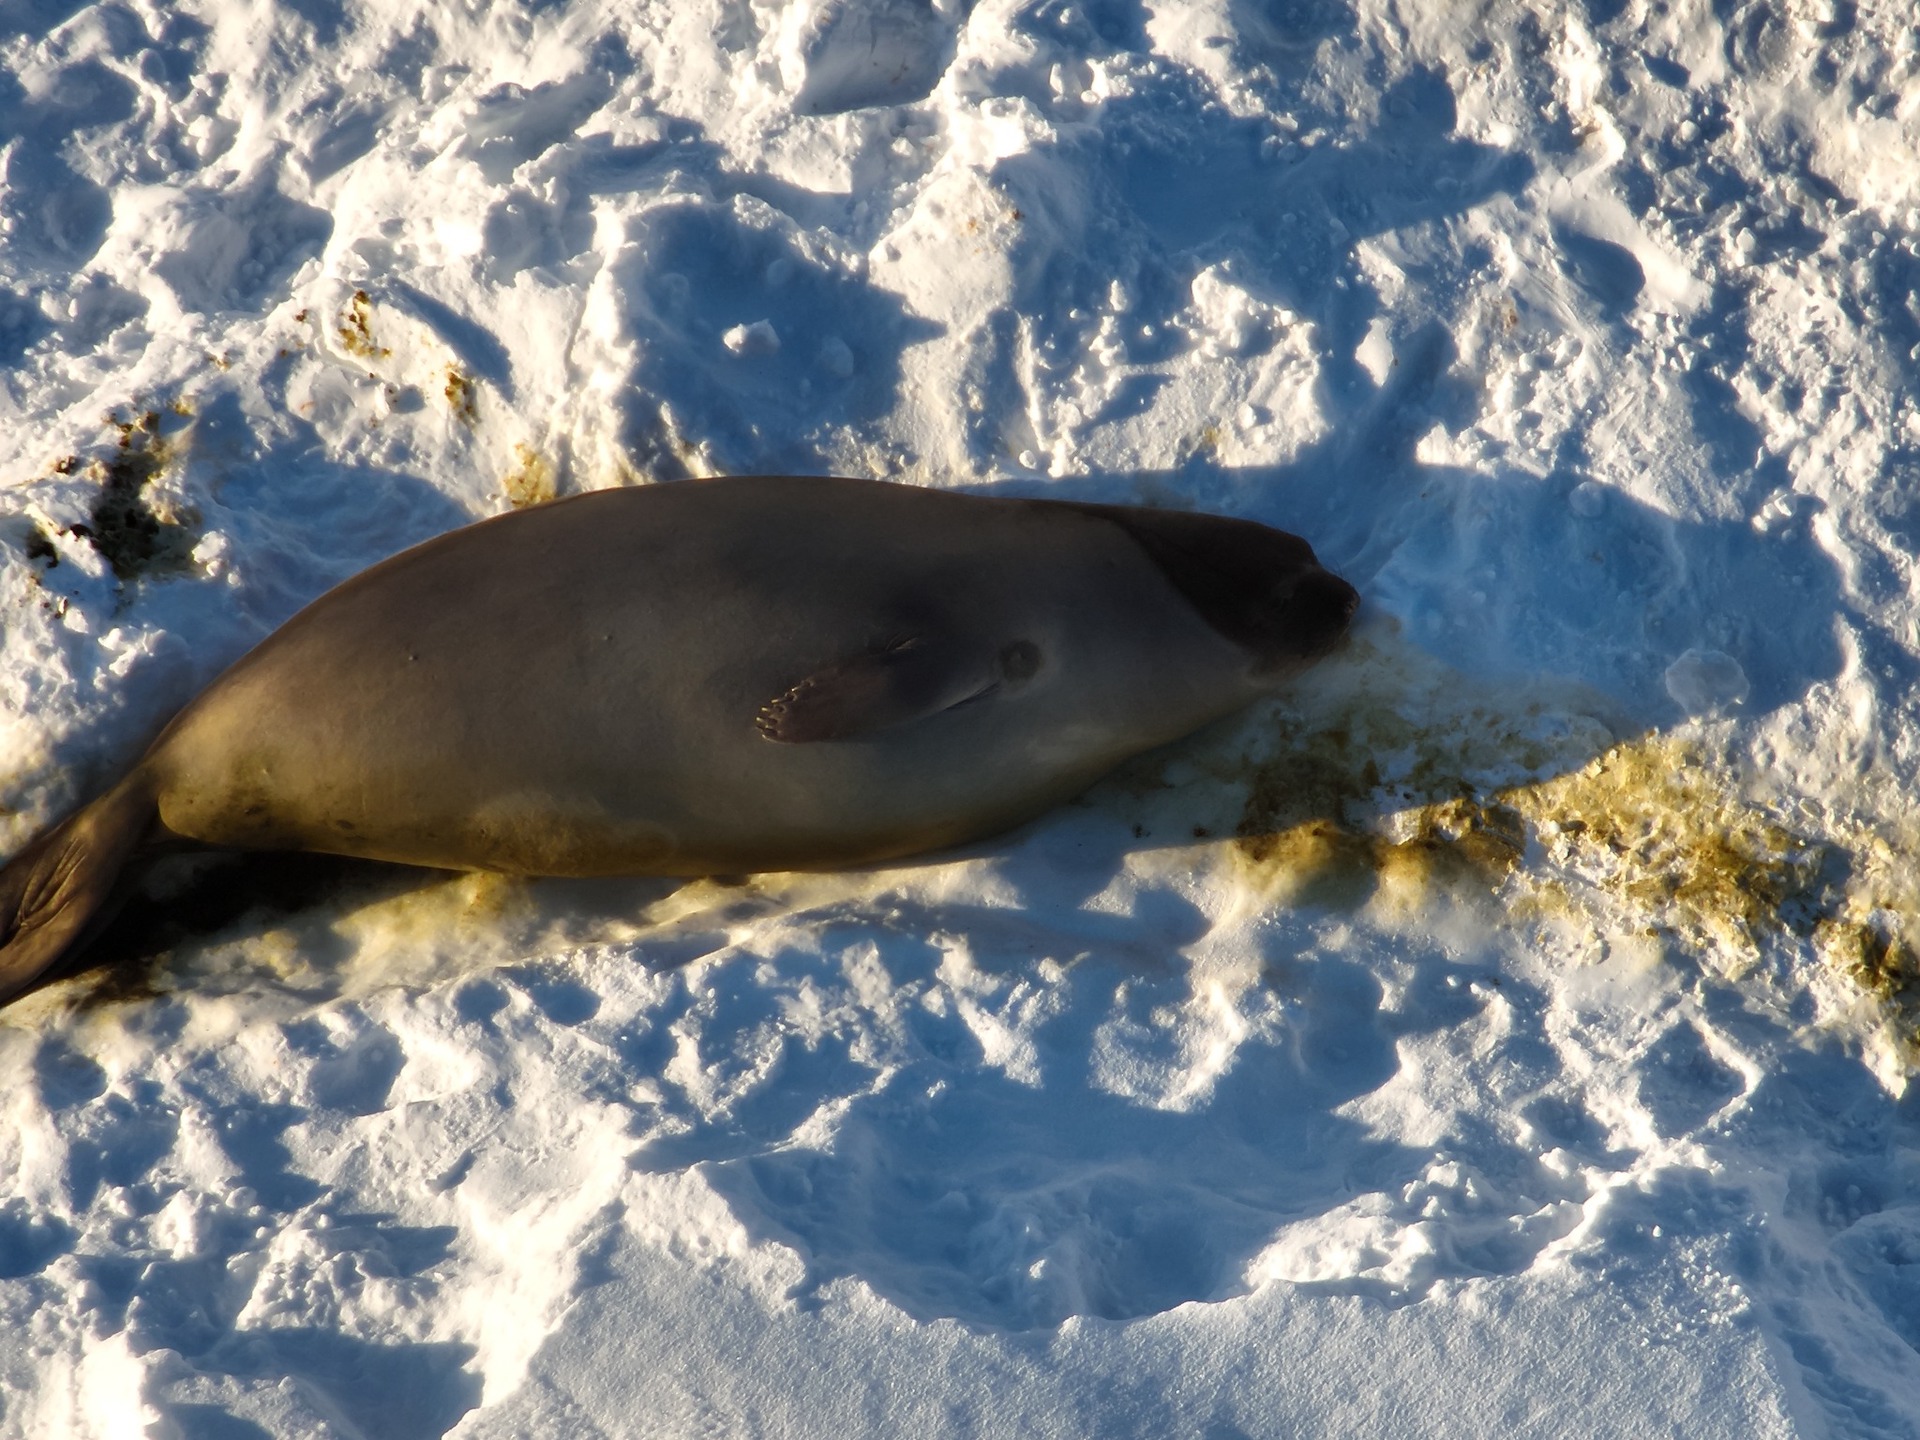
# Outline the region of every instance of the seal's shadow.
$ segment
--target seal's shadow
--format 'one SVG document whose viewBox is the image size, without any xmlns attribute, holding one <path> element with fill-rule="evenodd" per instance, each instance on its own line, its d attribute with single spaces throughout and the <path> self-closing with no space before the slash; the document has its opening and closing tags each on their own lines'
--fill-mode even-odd
<svg viewBox="0 0 1920 1440">
<path fill-rule="evenodd" d="M 254 941 L 295 915 L 316 912 L 341 914 L 446 884 L 452 873 L 344 857 L 293 852 L 245 853 L 207 850 L 155 855 L 131 875 L 120 908 L 71 959 L 47 973 L 33 988 L 83 976 L 92 982 L 83 1003 L 92 1006 L 144 998 L 160 992 L 156 982 L 180 950 L 221 940 Z M 345 959 L 343 954 L 308 956 L 322 966 Z"/>
</svg>

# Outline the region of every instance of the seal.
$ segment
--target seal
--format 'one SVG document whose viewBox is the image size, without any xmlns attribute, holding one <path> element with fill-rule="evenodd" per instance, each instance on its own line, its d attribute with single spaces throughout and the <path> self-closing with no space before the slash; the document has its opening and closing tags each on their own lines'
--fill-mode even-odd
<svg viewBox="0 0 1920 1440">
<path fill-rule="evenodd" d="M 405 551 L 325 593 L 230 668 L 167 726 L 125 779 L 28 845 L 0 874 L 0 1000 L 15 994 L 84 942 L 110 909 L 125 862 L 158 843 L 312 851 L 416 865 L 533 875 L 702 874 L 857 866 L 949 846 L 1007 828 L 1080 791 L 1118 763 L 1234 711 L 1328 652 L 1344 634 L 1358 598 L 1298 537 L 1245 520 L 1147 508 L 973 496 L 866 480 L 756 475 L 595 492 L 486 520 Z"/>
</svg>

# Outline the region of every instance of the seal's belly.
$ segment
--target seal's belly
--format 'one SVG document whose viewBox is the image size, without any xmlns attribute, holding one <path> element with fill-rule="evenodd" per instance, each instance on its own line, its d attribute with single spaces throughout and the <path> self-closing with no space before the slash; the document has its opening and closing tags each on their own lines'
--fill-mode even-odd
<svg viewBox="0 0 1920 1440">
<path fill-rule="evenodd" d="M 626 775 L 599 787 L 540 763 L 521 776 L 498 768 L 453 787 L 408 781 L 397 785 L 333 784 L 309 768 L 283 786 L 269 773 L 180 776 L 158 796 L 162 823 L 175 834 L 209 844 L 241 848 L 295 848 L 421 865 L 548 875 L 701 874 L 725 871 L 828 867 L 880 860 L 963 841 L 1007 827 L 1082 789 L 1112 763 L 1105 756 L 1066 767 L 1005 767 L 966 786 L 916 768 L 911 757 L 871 744 L 781 758 L 786 768 L 741 779 L 740 766 L 683 765 L 666 784 Z"/>
<path fill-rule="evenodd" d="M 876 861 L 961 842 L 1010 826 L 1082 789 L 1123 758 L 1188 731 L 1224 707 L 1204 696 L 1155 713 L 1110 693 L 1086 664 L 1013 700 L 994 696 L 859 739 L 802 745 L 772 744 L 753 728 L 758 699 L 792 683 L 780 665 L 722 675 L 668 657 L 567 676 L 543 673 L 539 661 L 495 666 L 522 679 L 504 698 L 432 677 L 420 684 L 410 663 L 383 671 L 362 662 L 362 687 L 351 697 L 304 696 L 279 662 L 207 696 L 180 722 L 158 754 L 160 819 L 171 832 L 205 843 L 244 848 L 298 848 L 413 864 L 537 874 L 700 873 L 835 866 Z"/>
<path fill-rule="evenodd" d="M 1084 716 L 996 713 L 991 701 L 863 740 L 783 747 L 761 740 L 739 708 L 715 702 L 699 725 L 677 726 L 633 716 L 616 743 L 586 717 L 571 730 L 551 724 L 545 736 L 487 732 L 448 714 L 420 734 L 388 733 L 374 746 L 294 723 L 246 742 L 225 734 L 219 711 L 183 727 L 162 768 L 159 815 L 170 832 L 205 843 L 240 848 L 295 848 L 421 865 L 549 875 L 686 874 L 836 866 L 881 860 L 964 841 L 1014 824 L 1081 790 L 1119 760 L 1143 747 L 1136 729 L 1122 738 Z M 1040 725 L 1051 743 L 1037 748 L 1022 737 Z"/>
</svg>

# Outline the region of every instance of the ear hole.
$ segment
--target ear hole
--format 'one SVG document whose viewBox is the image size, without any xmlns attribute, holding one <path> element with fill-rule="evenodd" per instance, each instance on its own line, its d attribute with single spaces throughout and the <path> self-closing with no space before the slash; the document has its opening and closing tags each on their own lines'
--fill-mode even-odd
<svg viewBox="0 0 1920 1440">
<path fill-rule="evenodd" d="M 1000 652 L 999 661 L 1002 674 L 1006 679 L 1014 681 L 1026 680 L 1034 675 L 1040 667 L 1041 655 L 1037 646 L 1027 640 L 1017 640 L 1006 645 Z"/>
</svg>

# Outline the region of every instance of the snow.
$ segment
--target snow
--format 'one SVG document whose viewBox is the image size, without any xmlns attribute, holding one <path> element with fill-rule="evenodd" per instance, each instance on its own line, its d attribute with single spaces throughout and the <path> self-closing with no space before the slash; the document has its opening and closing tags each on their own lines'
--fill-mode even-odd
<svg viewBox="0 0 1920 1440">
<path fill-rule="evenodd" d="M 1297 529 L 1366 597 L 1353 644 L 1279 700 L 1133 767 L 1039 823 L 952 855 L 851 875 L 528 883 L 296 858 L 170 860 L 98 945 L 105 964 L 0 1011 L 0 1435 L 100 1437 L 655 1435 L 1920 1434 L 1920 1119 L 1908 1097 L 1918 1002 L 1920 683 L 1920 33 L 1902 4 L 1133 0 L 7 1 L 0 10 L 0 848 L 8 852 L 117 775 L 173 709 L 305 601 L 377 558 L 474 518 L 581 489 L 751 471 L 838 472 L 974 490 L 1195 506 Z"/>
</svg>

